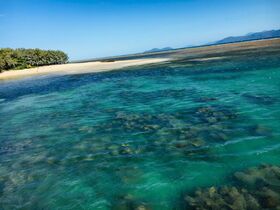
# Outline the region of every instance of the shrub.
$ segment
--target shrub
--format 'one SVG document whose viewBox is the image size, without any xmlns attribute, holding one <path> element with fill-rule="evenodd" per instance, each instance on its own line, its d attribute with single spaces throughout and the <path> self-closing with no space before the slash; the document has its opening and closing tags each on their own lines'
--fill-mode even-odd
<svg viewBox="0 0 280 210">
<path fill-rule="evenodd" d="M 34 67 L 39 66 L 58 64 L 63 64 L 68 62 L 68 58 L 67 54 L 61 51 L 57 50 L 51 50 L 29 49 L 25 49 L 21 48 L 17 49 L 6 48 L 2 48 L 1 50 L 0 48 L 0 72 L 13 69 L 21 69 Z"/>
</svg>

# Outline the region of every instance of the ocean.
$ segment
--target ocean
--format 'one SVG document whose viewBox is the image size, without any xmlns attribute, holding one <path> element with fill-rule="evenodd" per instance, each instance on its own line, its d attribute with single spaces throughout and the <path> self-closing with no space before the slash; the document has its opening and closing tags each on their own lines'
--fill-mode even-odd
<svg viewBox="0 0 280 210">
<path fill-rule="evenodd" d="M 255 53 L 210 60 L 197 61 L 181 60 L 135 67 L 130 67 L 117 71 L 81 75 L 43 76 L 10 81 L 0 82 L 0 209 L 57 209 L 61 210 L 76 209 L 153 209 L 157 210 L 174 209 L 207 209 L 212 201 L 218 205 L 242 205 L 248 209 L 252 204 L 272 209 L 280 206 L 280 181 L 279 176 L 280 154 L 280 53 Z M 242 204 L 231 201 L 227 197 L 238 199 Z M 255 193 L 263 191 L 262 195 Z M 269 202 L 264 199 L 269 197 Z"/>
</svg>

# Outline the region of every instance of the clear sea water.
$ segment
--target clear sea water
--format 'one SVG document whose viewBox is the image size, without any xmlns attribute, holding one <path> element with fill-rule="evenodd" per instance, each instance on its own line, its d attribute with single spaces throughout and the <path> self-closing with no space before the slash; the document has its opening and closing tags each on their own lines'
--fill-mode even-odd
<svg viewBox="0 0 280 210">
<path fill-rule="evenodd" d="M 161 64 L 129 68 L 118 71 L 96 74 L 42 77 L 0 82 L 0 209 L 49 209 L 53 210 L 84 209 L 133 209 L 133 205 L 142 204 L 156 210 L 173 209 L 181 209 L 182 197 L 200 187 L 218 186 L 222 184 L 230 184 L 230 176 L 236 171 L 263 163 L 280 165 L 280 55 L 276 53 L 258 55 L 242 56 L 213 61 L 195 62 L 178 61 Z"/>
</svg>

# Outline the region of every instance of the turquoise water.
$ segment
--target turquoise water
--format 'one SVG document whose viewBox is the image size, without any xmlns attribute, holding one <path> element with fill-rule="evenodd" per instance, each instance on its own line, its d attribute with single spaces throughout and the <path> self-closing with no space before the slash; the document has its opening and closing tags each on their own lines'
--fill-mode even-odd
<svg viewBox="0 0 280 210">
<path fill-rule="evenodd" d="M 229 58 L 222 60 L 197 63 L 182 61 L 125 69 L 121 71 L 98 74 L 76 75 L 53 77 L 41 77 L 0 83 L 0 209 L 134 209 L 140 205 L 139 209 L 181 209 L 184 195 L 192 192 L 199 187 L 208 187 L 231 183 L 229 177 L 236 171 L 263 163 L 280 165 L 280 54 L 267 54 Z"/>
</svg>

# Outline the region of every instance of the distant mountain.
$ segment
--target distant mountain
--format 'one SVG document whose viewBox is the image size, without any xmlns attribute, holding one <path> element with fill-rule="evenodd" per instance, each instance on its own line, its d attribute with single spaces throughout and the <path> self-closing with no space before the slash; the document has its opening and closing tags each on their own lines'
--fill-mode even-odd
<svg viewBox="0 0 280 210">
<path fill-rule="evenodd" d="M 278 30 L 273 30 L 258 32 L 249 33 L 243 36 L 234 36 L 228 37 L 218 41 L 212 42 L 210 42 L 204 45 L 210 45 L 221 44 L 239 42 L 245 41 L 258 40 L 272 38 L 280 38 L 280 29 Z M 166 51 L 173 50 L 175 49 L 170 47 L 166 47 L 164 48 L 154 48 L 150 50 L 144 51 L 144 53 L 153 53 Z M 191 45 L 184 47 L 186 48 L 195 47 L 199 47 L 197 46 Z"/>
<path fill-rule="evenodd" d="M 271 31 L 267 31 L 252 33 L 248 33 L 248 34 L 244 36 L 228 37 L 223 39 L 216 42 L 213 43 L 215 44 L 221 44 L 234 42 L 238 42 L 254 40 L 265 39 L 271 38 L 275 38 L 280 37 L 280 30 L 269 30 Z"/>
<path fill-rule="evenodd" d="M 170 47 L 167 47 L 163 48 L 154 48 L 150 50 L 143 52 L 146 53 L 161 52 L 171 50 L 172 50 L 174 49 Z"/>
</svg>

